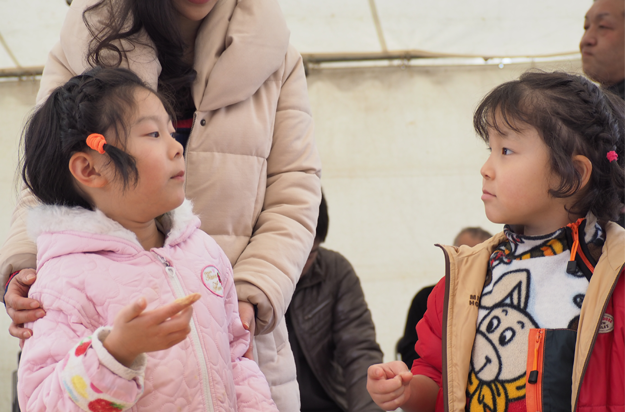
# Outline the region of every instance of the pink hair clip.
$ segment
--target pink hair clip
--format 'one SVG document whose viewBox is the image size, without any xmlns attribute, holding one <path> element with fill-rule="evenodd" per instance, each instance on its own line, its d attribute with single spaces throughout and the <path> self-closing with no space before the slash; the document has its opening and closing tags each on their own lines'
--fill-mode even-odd
<svg viewBox="0 0 625 412">
<path fill-rule="evenodd" d="M 609 151 L 606 156 L 610 163 L 617 160 L 618 158 L 618 154 L 613 150 L 611 151 Z"/>
<path fill-rule="evenodd" d="M 107 144 L 107 143 L 104 136 L 100 134 L 94 133 L 93 133 L 88 136 L 86 140 L 86 144 L 92 149 L 98 151 L 98 153 L 103 154 L 105 153 L 104 149 L 104 145 Z"/>
</svg>

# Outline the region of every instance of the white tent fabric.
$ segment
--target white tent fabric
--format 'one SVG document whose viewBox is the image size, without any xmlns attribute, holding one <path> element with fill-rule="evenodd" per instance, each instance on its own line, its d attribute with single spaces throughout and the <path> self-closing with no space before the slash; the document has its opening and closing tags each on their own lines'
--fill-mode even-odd
<svg viewBox="0 0 625 412">
<path fill-rule="evenodd" d="M 304 55 L 317 54 L 344 56 L 359 54 L 405 53 L 440 56 L 507 57 L 531 57 L 565 55 L 577 52 L 577 45 L 582 33 L 582 18 L 591 0 L 527 0 L 522 2 L 515 0 L 484 0 L 476 3 L 463 0 L 432 1 L 428 0 L 279 0 L 292 32 L 292 42 Z M 67 9 L 66 0 L 0 0 L 0 70 L 43 66 L 48 51 L 56 41 Z"/>
<path fill-rule="evenodd" d="M 418 50 L 436 55 L 470 56 L 483 57 L 539 56 L 575 53 L 582 31 L 583 16 L 592 1 L 586 0 L 525 0 L 485 0 L 477 2 L 462 0 L 433 1 L 429 0 L 317 0 L 279 0 L 292 32 L 292 41 L 302 53 L 368 53 Z M 376 31 L 376 20 L 380 22 Z"/>
<path fill-rule="evenodd" d="M 0 69 L 24 67 L 42 66 L 45 62 L 48 52 L 58 39 L 61 26 L 67 11 L 67 3 L 63 0 L 0 0 L 0 39 L 5 39 L 0 48 Z"/>
</svg>

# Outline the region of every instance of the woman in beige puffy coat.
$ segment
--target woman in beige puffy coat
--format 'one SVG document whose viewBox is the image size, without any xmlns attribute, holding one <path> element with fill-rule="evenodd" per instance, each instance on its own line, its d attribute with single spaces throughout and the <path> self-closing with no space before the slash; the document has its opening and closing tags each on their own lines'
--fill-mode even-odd
<svg viewBox="0 0 625 412">
<path fill-rule="evenodd" d="M 225 251 L 232 263 L 242 319 L 256 333 L 254 357 L 269 381 L 274 399 L 282 412 L 299 411 L 299 398 L 294 365 L 283 317 L 313 241 L 320 196 L 320 162 L 313 138 L 313 127 L 301 55 L 289 44 L 289 32 L 276 0 L 137 0 L 145 6 L 173 12 L 172 36 L 179 40 L 180 50 L 173 49 L 186 71 L 177 77 L 191 79 L 186 88 L 168 85 L 167 76 L 171 77 L 171 59 L 172 47 L 164 48 L 147 33 L 163 31 L 161 22 L 139 24 L 137 32 L 120 41 L 114 40 L 97 55 L 92 53 L 97 42 L 107 35 L 101 28 L 117 24 L 125 29 L 129 27 L 126 17 L 141 14 L 137 9 L 123 10 L 123 0 L 74 0 L 68 12 L 59 41 L 51 51 L 44 70 L 37 102 L 45 100 L 52 90 L 96 63 L 130 68 L 152 87 L 167 90 L 176 100 L 179 117 L 189 117 L 191 128 L 185 150 L 187 172 L 186 196 L 194 201 L 194 211 L 201 217 L 203 230 L 212 236 Z M 8 285 L 4 301 L 12 319 L 11 334 L 22 339 L 31 335 L 19 325 L 43 315 L 42 309 L 29 309 L 34 301 L 24 298 L 34 272 L 36 248 L 26 234 L 25 211 L 34 200 L 31 194 L 24 191 L 13 215 L 10 233 L 0 253 L 0 274 L 5 283 L 11 274 L 19 272 Z M 109 13 L 111 5 L 118 7 L 115 21 Z"/>
</svg>

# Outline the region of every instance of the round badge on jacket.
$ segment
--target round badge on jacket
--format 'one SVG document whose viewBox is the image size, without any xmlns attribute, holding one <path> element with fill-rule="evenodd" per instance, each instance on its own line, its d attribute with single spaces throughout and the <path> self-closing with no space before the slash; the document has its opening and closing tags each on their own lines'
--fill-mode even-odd
<svg viewBox="0 0 625 412">
<path fill-rule="evenodd" d="M 608 333 L 613 331 L 614 329 L 614 317 L 608 313 L 604 313 L 600 327 L 598 333 Z"/>
<path fill-rule="evenodd" d="M 218 269 L 214 266 L 210 265 L 203 269 L 202 276 L 202 280 L 205 286 L 214 294 L 220 297 L 223 297 L 224 292 L 222 283 Z"/>
</svg>

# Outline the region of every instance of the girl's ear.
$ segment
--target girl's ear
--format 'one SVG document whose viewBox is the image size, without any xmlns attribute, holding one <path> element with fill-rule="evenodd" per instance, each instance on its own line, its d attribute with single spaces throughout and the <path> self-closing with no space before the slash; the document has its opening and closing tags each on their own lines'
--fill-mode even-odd
<svg viewBox="0 0 625 412">
<path fill-rule="evenodd" d="M 580 155 L 574 155 L 572 160 L 575 168 L 578 172 L 580 176 L 580 185 L 579 189 L 584 189 L 588 183 L 590 179 L 592 172 L 592 164 L 590 160 L 586 156 Z"/>
<path fill-rule="evenodd" d="M 100 188 L 106 185 L 109 181 L 105 175 L 101 173 L 102 165 L 101 159 L 97 159 L 96 156 L 102 156 L 83 152 L 76 152 L 71 157 L 69 163 L 70 172 L 79 184 L 79 185 L 91 188 Z"/>
</svg>

